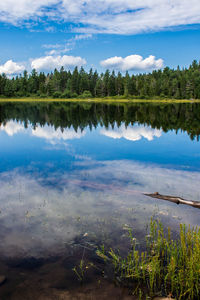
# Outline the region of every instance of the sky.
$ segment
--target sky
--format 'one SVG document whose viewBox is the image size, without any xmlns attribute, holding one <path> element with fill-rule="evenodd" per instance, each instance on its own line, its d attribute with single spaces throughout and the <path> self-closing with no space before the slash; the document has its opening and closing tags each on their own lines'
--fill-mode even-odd
<svg viewBox="0 0 200 300">
<path fill-rule="evenodd" d="M 194 59 L 200 61 L 200 0 L 194 0 L 86 0 L 0 0 L 0 73 L 4 73 L 9 76 L 20 74 L 26 69 L 30 72 L 34 67 L 38 72 L 42 71 L 47 72 L 63 67 L 67 70 L 82 66 L 87 70 L 92 68 L 102 72 L 108 69 L 124 72 L 128 71 L 136 73 L 150 72 L 155 69 L 161 69 L 167 66 L 175 69 L 178 64 L 181 68 L 189 66 Z"/>
</svg>

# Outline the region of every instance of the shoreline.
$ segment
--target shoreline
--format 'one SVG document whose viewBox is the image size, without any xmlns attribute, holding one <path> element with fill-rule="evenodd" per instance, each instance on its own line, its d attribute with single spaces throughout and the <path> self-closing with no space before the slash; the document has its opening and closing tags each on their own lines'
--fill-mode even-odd
<svg viewBox="0 0 200 300">
<path fill-rule="evenodd" d="M 89 99 L 73 98 L 67 99 L 55 98 L 0 98 L 0 103 L 17 102 L 25 102 L 29 103 L 34 102 L 62 102 L 66 103 L 70 102 L 81 103 L 79 102 L 86 103 L 106 103 L 110 104 L 125 103 L 152 103 L 156 103 L 163 104 L 161 103 L 167 104 L 167 103 L 171 104 L 176 103 L 200 103 L 200 99 L 191 100 L 185 99 L 179 99 L 181 100 L 175 99 L 149 99 L 151 100 L 143 99 L 122 99 L 102 98 L 93 98 Z"/>
</svg>

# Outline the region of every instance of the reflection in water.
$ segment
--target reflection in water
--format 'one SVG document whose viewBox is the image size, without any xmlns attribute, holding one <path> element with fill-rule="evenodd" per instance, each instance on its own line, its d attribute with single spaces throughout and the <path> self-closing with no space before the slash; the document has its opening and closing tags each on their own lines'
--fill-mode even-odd
<svg viewBox="0 0 200 300">
<path fill-rule="evenodd" d="M 28 125 L 27 128 L 24 128 L 24 125 L 15 121 L 10 121 L 5 124 L 6 125 L 1 125 L 0 129 L 1 131 L 5 131 L 9 136 L 13 136 L 13 135 L 21 132 L 22 133 L 27 133 L 33 136 L 39 137 L 49 141 L 53 143 L 56 141 L 60 140 L 64 140 L 78 139 L 84 136 L 86 131 L 82 131 L 79 129 L 76 131 L 72 128 L 62 130 L 61 128 L 54 129 L 54 127 L 45 125 L 44 127 L 38 126 L 34 127 L 36 128 L 31 128 L 31 125 Z"/>
<path fill-rule="evenodd" d="M 160 137 L 162 133 L 161 134 L 161 130 L 153 129 L 149 127 L 146 127 L 141 125 L 137 125 L 133 127 L 130 127 L 126 128 L 125 125 L 123 125 L 118 128 L 116 126 L 112 129 L 107 129 L 109 130 L 102 129 L 100 133 L 108 137 L 116 139 L 124 138 L 131 141 L 137 141 L 143 138 L 147 139 L 148 141 L 152 141 L 154 137 Z"/>
<path fill-rule="evenodd" d="M 98 125 L 107 128 L 115 126 L 119 127 L 124 124 L 127 126 L 137 123 L 150 126 L 156 129 L 161 129 L 165 131 L 174 130 L 177 132 L 179 130 L 187 132 L 191 139 L 199 138 L 200 132 L 200 106 L 198 103 L 154 104 L 150 103 L 122 104 L 115 104 L 111 105 L 105 104 L 99 104 L 85 103 L 81 104 L 75 103 L 46 103 L 39 102 L 35 103 L 0 103 L 0 124 L 4 124 L 11 120 L 17 120 L 23 122 L 26 128 L 29 122 L 34 127 L 37 125 L 44 126 L 45 124 L 53 126 L 55 128 L 59 127 L 63 129 L 73 127 L 76 131 L 78 128 L 82 130 L 87 127 L 95 129 Z"/>
<path fill-rule="evenodd" d="M 12 136 L 15 134 L 16 134 L 20 132 L 25 132 L 25 129 L 23 124 L 12 120 L 13 121 L 9 121 L 4 124 L 3 123 L 0 127 L 0 130 L 6 132 L 7 135 Z"/>
<path fill-rule="evenodd" d="M 5 124 L 0 126 L 0 131 L 4 131 L 7 135 L 12 136 L 18 133 L 27 133 L 30 135 L 37 137 L 42 138 L 49 141 L 53 143 L 57 140 L 66 140 L 79 139 L 85 135 L 87 131 L 81 131 L 79 128 L 76 132 L 73 128 L 65 129 L 60 128 L 54 129 L 54 127 L 45 125 L 44 127 L 38 126 L 31 128 L 31 125 L 28 125 L 26 129 L 24 128 L 23 124 L 15 121 L 10 121 Z M 137 125 L 126 127 L 123 125 L 119 127 L 119 128 L 115 126 L 114 128 L 106 129 L 102 129 L 99 133 L 111 138 L 117 139 L 124 138 L 130 141 L 137 141 L 143 138 L 147 139 L 148 141 L 152 141 L 155 137 L 159 138 L 162 134 L 162 130 L 153 129 L 149 126 L 145 126 L 136 124 Z"/>
<path fill-rule="evenodd" d="M 151 104 L 119 105 L 63 103 L 40 103 L 34 104 L 0 103 L 0 155 L 1 159 L 0 174 L 0 268 L 5 275 L 10 274 L 7 290 L 0 289 L 0 298 L 7 300 L 12 291 L 19 291 L 19 295 L 15 294 L 12 299 L 41 299 L 38 294 L 31 298 L 33 293 L 43 287 L 46 293 L 47 286 L 67 289 L 66 285 L 71 286 L 73 275 L 72 269 L 83 258 L 96 263 L 95 249 L 104 243 L 107 248 L 114 247 L 127 251 L 127 228 L 133 228 L 136 237 L 140 243 L 138 247 L 142 247 L 147 225 L 152 215 L 160 218 L 165 226 L 170 225 L 175 232 L 180 222 L 193 225 L 200 225 L 199 210 L 185 206 L 178 206 L 172 203 L 147 197 L 142 193 L 158 193 L 179 196 L 189 200 L 200 201 L 200 194 L 198 184 L 200 180 L 200 165 L 199 161 L 200 145 L 198 141 L 200 130 L 200 104 L 157 105 Z M 90 280 L 98 281 L 92 272 Z M 53 299 L 49 295 L 54 295 L 50 289 L 48 299 Z M 77 277 L 75 281 L 74 287 L 77 287 Z M 72 299 L 71 294 L 65 299 Z M 37 272 L 29 271 L 36 268 Z"/>
<path fill-rule="evenodd" d="M 200 173 L 173 170 L 127 161 L 106 161 L 99 163 L 92 161 L 81 161 L 75 163 L 79 170 L 63 173 L 58 172 L 50 174 L 48 178 L 40 177 L 36 174 L 28 175 L 21 175 L 19 170 L 2 173 L 0 179 L 0 201 L 1 213 L 0 217 L 1 235 L 0 254 L 7 257 L 24 256 L 46 257 L 64 253 L 66 248 L 66 243 L 73 242 L 77 236 L 83 236 L 87 231 L 89 238 L 95 239 L 97 243 L 104 238 L 102 233 L 112 234 L 113 226 L 119 233 L 126 222 L 136 230 L 144 230 L 146 223 L 153 214 L 165 215 L 165 222 L 174 223 L 177 218 L 188 224 L 195 225 L 199 224 L 199 211 L 189 207 L 181 207 L 162 201 L 145 197 L 142 192 L 156 192 L 155 188 L 164 194 L 172 193 L 172 195 L 183 196 L 189 199 L 200 200 L 200 195 L 196 188 L 196 184 L 200 179 Z M 59 177 L 59 187 L 56 185 Z M 109 239 L 112 244 L 112 238 Z"/>
<path fill-rule="evenodd" d="M 54 142 L 58 140 L 65 140 L 63 141 L 74 139 L 79 139 L 85 135 L 85 131 L 80 132 L 82 131 L 79 129 L 78 128 L 77 133 L 73 128 L 67 129 L 63 129 L 62 131 L 59 127 L 55 130 L 52 126 L 46 126 L 42 127 L 37 127 L 33 130 L 32 131 L 32 135 L 41 138 L 43 138 L 52 142 Z"/>
</svg>

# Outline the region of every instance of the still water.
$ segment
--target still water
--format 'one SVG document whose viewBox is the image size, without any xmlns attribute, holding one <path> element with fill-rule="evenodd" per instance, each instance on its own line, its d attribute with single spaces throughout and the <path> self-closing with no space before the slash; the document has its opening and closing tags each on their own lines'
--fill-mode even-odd
<svg viewBox="0 0 200 300">
<path fill-rule="evenodd" d="M 200 201 L 200 144 L 199 140 L 200 130 L 200 104 L 125 104 L 121 105 L 60 103 L 1 103 L 0 108 L 0 256 L 0 275 L 6 276 L 7 280 L 0 288 L 0 299 L 88 299 L 89 292 L 84 290 L 77 298 L 78 281 L 72 269 L 83 258 L 88 261 L 96 262 L 95 252 L 97 247 L 103 244 L 107 247 L 113 247 L 125 252 L 128 246 L 127 228 L 132 228 L 140 246 L 143 243 L 149 221 L 152 216 L 159 218 L 165 226 L 171 226 L 175 233 L 181 222 L 194 226 L 200 225 L 199 210 L 191 207 L 183 206 L 145 196 L 144 193 L 158 192 L 165 195 L 179 196 L 189 200 Z M 96 271 L 88 275 L 88 280 L 85 285 L 93 290 L 101 272 Z M 110 283 L 106 282 L 104 288 L 109 291 L 104 297 L 109 297 Z M 113 286 L 112 295 L 116 292 L 118 299 L 119 293 Z M 97 299 L 101 299 L 99 295 L 92 295 Z"/>
</svg>

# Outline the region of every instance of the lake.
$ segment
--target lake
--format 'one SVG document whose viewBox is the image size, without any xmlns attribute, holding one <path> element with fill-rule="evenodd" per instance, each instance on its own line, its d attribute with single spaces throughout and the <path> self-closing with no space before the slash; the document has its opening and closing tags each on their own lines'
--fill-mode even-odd
<svg viewBox="0 0 200 300">
<path fill-rule="evenodd" d="M 131 228 L 138 241 L 138 248 L 142 247 L 151 217 L 159 218 L 166 228 L 170 225 L 175 235 L 181 222 L 193 226 L 200 225 L 199 210 L 185 205 L 178 205 L 165 201 L 148 197 L 143 194 L 157 192 L 161 194 L 175 196 L 190 200 L 200 201 L 200 141 L 200 103 L 167 104 L 145 103 L 130 104 L 70 103 L 59 102 L 39 103 L 0 103 L 0 229 L 0 275 L 6 275 L 7 281 L 0 288 L 0 299 L 85 299 L 108 299 L 112 293 L 112 299 L 129 299 L 127 292 L 113 285 L 108 274 L 102 277 L 102 264 L 96 256 L 96 249 L 104 244 L 108 248 L 120 249 L 121 253 L 126 253 L 128 246 L 127 232 Z M 76 274 L 72 269 L 79 264 L 83 258 L 88 265 L 92 262 L 97 268 L 88 268 L 84 285 L 81 285 Z"/>
</svg>

